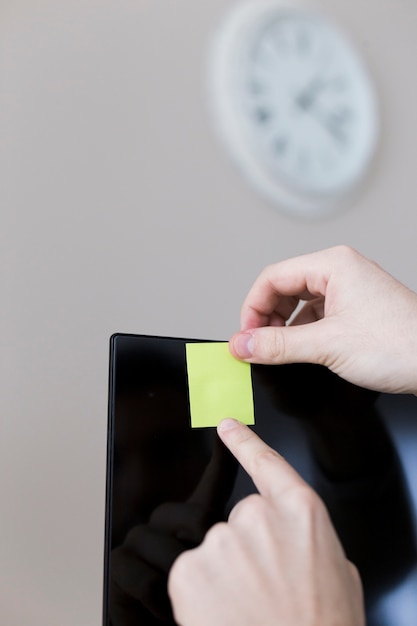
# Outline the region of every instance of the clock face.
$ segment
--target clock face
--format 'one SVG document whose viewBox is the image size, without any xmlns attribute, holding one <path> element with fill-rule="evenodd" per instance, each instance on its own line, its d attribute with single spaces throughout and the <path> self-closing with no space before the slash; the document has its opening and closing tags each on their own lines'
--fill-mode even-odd
<svg viewBox="0 0 417 626">
<path fill-rule="evenodd" d="M 328 21 L 318 16 L 297 10 L 284 10 L 281 5 L 255 3 L 228 23 L 221 33 L 212 67 L 213 94 L 223 136 L 237 160 L 255 184 L 285 207 L 304 212 L 321 212 L 354 187 L 366 170 L 375 148 L 377 133 L 377 115 L 374 91 L 360 59 L 344 36 Z"/>
</svg>

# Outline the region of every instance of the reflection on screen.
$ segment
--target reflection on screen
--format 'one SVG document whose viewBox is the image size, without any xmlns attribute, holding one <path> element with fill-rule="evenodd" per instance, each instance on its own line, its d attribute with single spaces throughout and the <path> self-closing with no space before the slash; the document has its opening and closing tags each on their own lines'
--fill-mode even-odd
<svg viewBox="0 0 417 626">
<path fill-rule="evenodd" d="M 238 500 L 254 490 L 252 482 L 219 440 L 214 428 L 191 429 L 185 358 L 185 340 L 116 334 L 111 341 L 108 466 L 104 600 L 104 626 L 154 626 L 174 623 L 166 588 L 170 567 L 180 552 L 199 545 L 211 525 L 227 518 L 229 511 Z M 378 409 L 377 395 L 346 383 L 323 368 L 309 365 L 252 366 L 252 372 L 257 434 L 287 458 L 324 499 L 348 556 L 359 568 L 365 588 L 369 624 L 395 624 L 380 619 L 381 598 L 388 597 L 416 567 L 414 528 L 409 499 L 396 449 Z"/>
</svg>

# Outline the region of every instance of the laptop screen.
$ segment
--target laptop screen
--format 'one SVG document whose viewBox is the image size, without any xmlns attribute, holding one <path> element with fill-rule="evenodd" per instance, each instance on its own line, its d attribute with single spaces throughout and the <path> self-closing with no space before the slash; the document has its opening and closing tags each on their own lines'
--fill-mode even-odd
<svg viewBox="0 0 417 626">
<path fill-rule="evenodd" d="M 191 428 L 185 345 L 197 340 L 118 334 L 110 339 L 110 365 L 104 596 L 104 626 L 150 626 L 174 623 L 167 591 L 167 578 L 172 563 L 181 552 L 199 545 L 210 527 L 217 522 L 225 520 L 234 504 L 255 490 L 252 482 L 221 442 L 214 427 Z M 347 555 L 359 567 L 365 590 L 369 624 L 379 602 L 416 568 L 414 528 L 410 501 L 395 445 L 378 408 L 381 400 L 376 394 L 345 382 L 324 368 L 307 364 L 279 366 L 251 366 L 255 422 L 253 428 L 262 439 L 279 451 L 320 494 L 326 503 Z"/>
</svg>

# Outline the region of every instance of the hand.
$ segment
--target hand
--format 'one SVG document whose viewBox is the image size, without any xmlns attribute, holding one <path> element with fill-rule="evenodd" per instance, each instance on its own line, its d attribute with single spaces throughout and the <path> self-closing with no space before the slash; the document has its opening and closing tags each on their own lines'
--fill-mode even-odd
<svg viewBox="0 0 417 626">
<path fill-rule="evenodd" d="M 253 479 L 260 493 L 244 498 L 231 512 L 228 523 L 217 524 L 209 530 L 204 541 L 198 548 L 182 553 L 174 563 L 169 576 L 168 587 L 176 621 L 183 626 L 233 626 L 269 626 L 273 624 L 284 626 L 332 626 L 336 623 L 345 626 L 363 626 L 365 622 L 361 584 L 356 569 L 347 561 L 323 503 L 315 493 L 286 461 L 264 443 L 247 427 L 233 420 L 224 420 L 218 428 L 219 436 Z"/>
<path fill-rule="evenodd" d="M 337 247 L 323 251 L 298 257 L 267 267 L 256 280 L 243 305 L 241 316 L 241 332 L 233 336 L 228 344 L 234 357 L 253 363 L 274 364 L 301 362 L 322 364 L 348 381 L 373 390 L 395 393 L 417 393 L 417 295 L 400 283 L 374 263 L 348 247 Z M 290 324 L 285 326 L 301 300 L 304 305 Z"/>
</svg>

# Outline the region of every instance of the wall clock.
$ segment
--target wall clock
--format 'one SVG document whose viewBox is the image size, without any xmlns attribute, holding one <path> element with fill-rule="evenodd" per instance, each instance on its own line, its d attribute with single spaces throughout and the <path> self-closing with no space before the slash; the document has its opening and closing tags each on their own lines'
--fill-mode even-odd
<svg viewBox="0 0 417 626">
<path fill-rule="evenodd" d="M 358 186 L 369 166 L 376 147 L 379 127 L 377 100 L 371 80 L 359 55 L 342 31 L 329 19 L 308 9 L 289 7 L 276 0 L 244 2 L 237 4 L 222 22 L 213 40 L 209 56 L 209 95 L 218 130 L 231 155 L 255 186 L 283 210 L 303 216 L 321 215 L 337 209 Z"/>
</svg>

